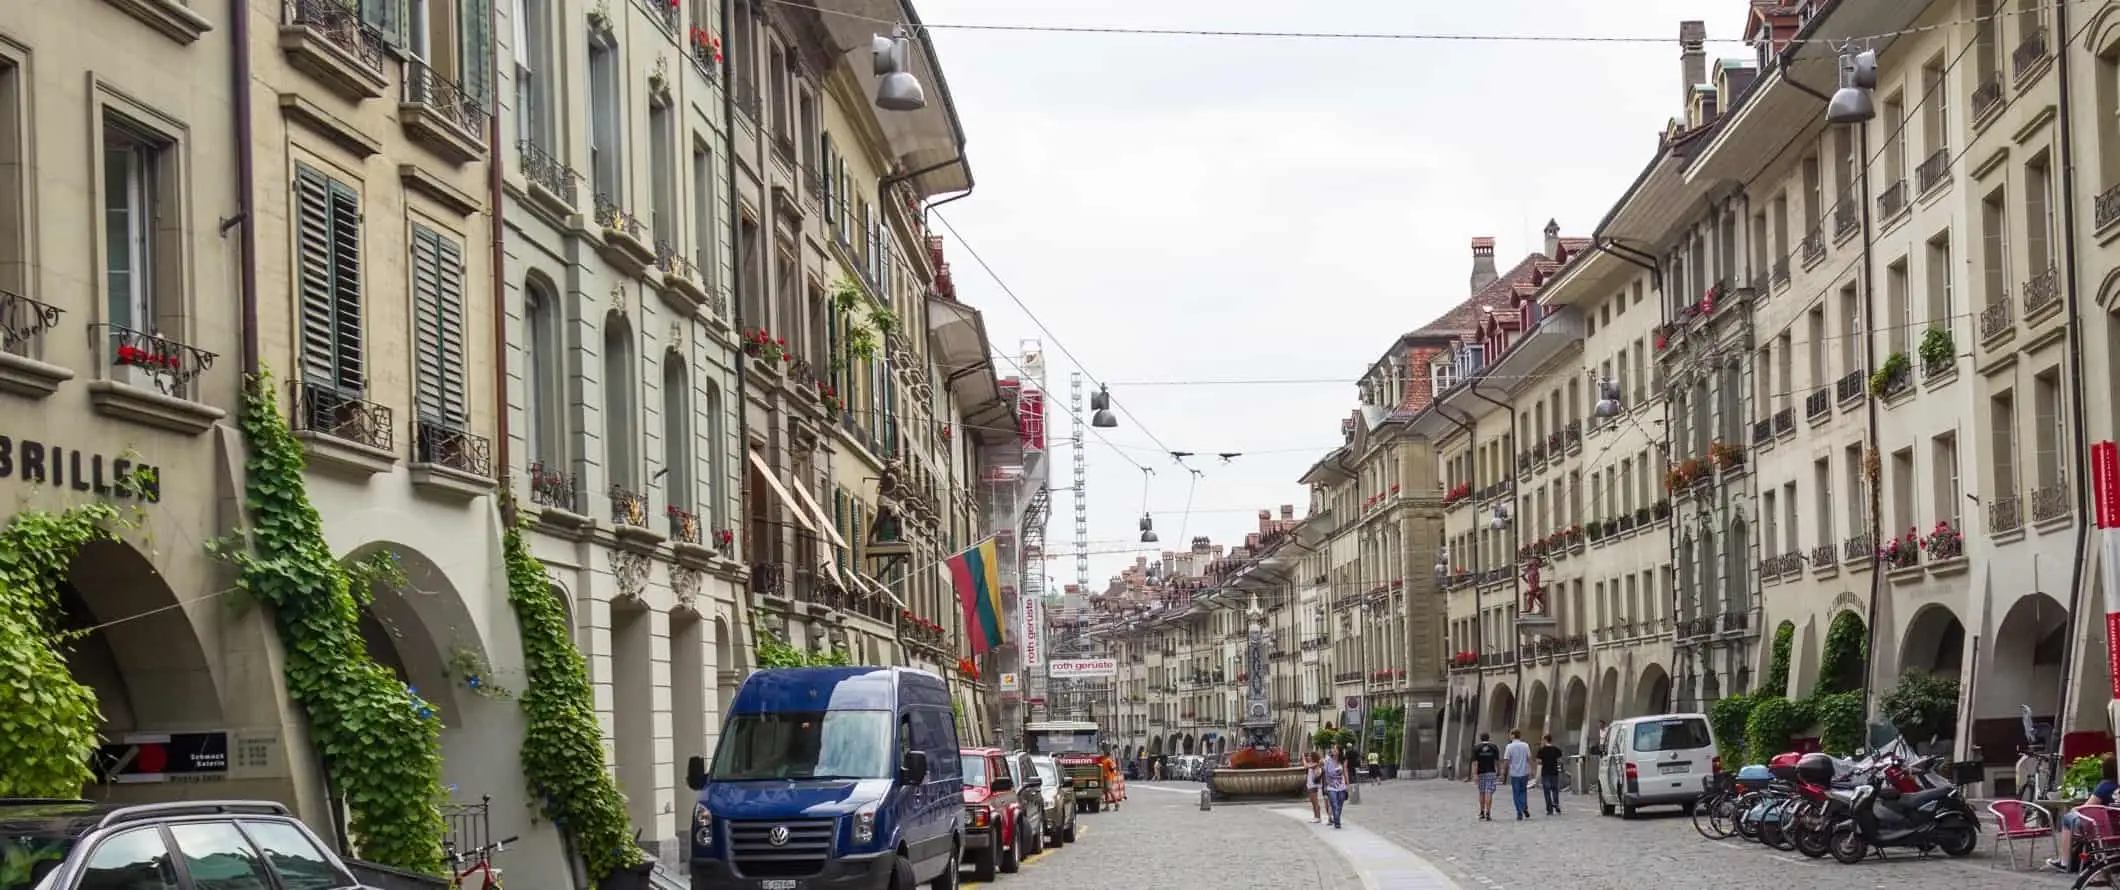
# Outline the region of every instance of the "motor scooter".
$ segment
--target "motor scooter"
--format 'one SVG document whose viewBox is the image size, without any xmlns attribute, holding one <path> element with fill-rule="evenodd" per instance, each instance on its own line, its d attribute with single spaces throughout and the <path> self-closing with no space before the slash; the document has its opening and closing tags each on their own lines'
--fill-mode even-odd
<svg viewBox="0 0 2120 890">
<path fill-rule="evenodd" d="M 1851 790 L 1836 790 L 1831 793 L 1841 806 L 1836 809 L 1848 815 L 1834 824 L 1829 839 L 1831 855 L 1842 864 L 1856 864 L 1886 848 L 1914 848 L 1925 856 L 1931 849 L 1940 849 L 1953 858 L 1968 856 L 1976 850 L 1980 821 L 1958 787 L 1949 786 L 1906 793 L 1892 777 L 1879 773 Z"/>
</svg>

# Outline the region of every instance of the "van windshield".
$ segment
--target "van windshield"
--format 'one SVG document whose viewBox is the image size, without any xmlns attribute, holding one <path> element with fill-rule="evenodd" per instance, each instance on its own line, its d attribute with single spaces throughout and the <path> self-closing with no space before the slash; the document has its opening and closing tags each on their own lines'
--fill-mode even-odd
<svg viewBox="0 0 2120 890">
<path fill-rule="evenodd" d="M 1096 754 L 1099 750 L 1096 731 L 1070 732 L 1049 731 L 1028 733 L 1026 740 L 1026 748 L 1029 753 L 1049 755 L 1077 753 Z"/>
<path fill-rule="evenodd" d="M 714 759 L 711 778 L 724 781 L 779 779 L 873 779 L 892 778 L 893 714 L 882 710 L 832 710 L 742 714 L 732 717 L 725 728 Z"/>
<path fill-rule="evenodd" d="M 1642 752 L 1683 751 L 1714 747 L 1707 723 L 1701 718 L 1674 718 L 1639 722 L 1634 725 L 1632 745 L 1633 750 Z"/>
</svg>

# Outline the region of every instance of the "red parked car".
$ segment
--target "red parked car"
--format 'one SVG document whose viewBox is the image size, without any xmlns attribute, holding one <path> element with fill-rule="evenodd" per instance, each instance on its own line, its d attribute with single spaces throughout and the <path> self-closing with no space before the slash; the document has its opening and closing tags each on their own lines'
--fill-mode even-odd
<svg viewBox="0 0 2120 890">
<path fill-rule="evenodd" d="M 1041 781 L 1027 754 L 1005 752 L 997 748 L 965 748 L 961 750 L 963 797 L 967 812 L 965 845 L 966 857 L 979 881 L 991 881 L 996 872 L 1017 873 L 1023 859 L 1043 849 L 1043 807 L 1037 803 Z"/>
</svg>

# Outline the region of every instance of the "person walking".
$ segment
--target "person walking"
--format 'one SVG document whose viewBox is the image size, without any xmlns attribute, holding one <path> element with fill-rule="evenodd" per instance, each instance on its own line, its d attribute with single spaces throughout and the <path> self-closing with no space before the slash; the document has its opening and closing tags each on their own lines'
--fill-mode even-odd
<svg viewBox="0 0 2120 890">
<path fill-rule="evenodd" d="M 1317 751 L 1305 752 L 1302 759 L 1306 777 L 1306 794 L 1313 811 L 1312 824 L 1320 824 L 1322 820 L 1321 787 L 1321 761 Z"/>
<path fill-rule="evenodd" d="M 1529 819 L 1528 802 L 1528 786 L 1531 776 L 1531 751 L 1528 745 L 1522 738 L 1519 730 L 1512 729 L 1510 733 L 1511 740 L 1502 753 L 1508 767 L 1508 776 L 1517 820 Z"/>
<path fill-rule="evenodd" d="M 1323 759 L 1320 769 L 1320 781 L 1325 800 L 1327 813 L 1331 827 L 1337 829 L 1341 828 L 1342 814 L 1347 793 L 1346 767 L 1335 753 L 1328 753 Z"/>
<path fill-rule="evenodd" d="M 1491 821 L 1491 805 L 1498 783 L 1498 769 L 1502 754 L 1501 749 L 1492 742 L 1490 733 L 1482 732 L 1471 754 L 1475 769 L 1479 798 L 1479 821 Z"/>
<path fill-rule="evenodd" d="M 1551 735 L 1546 733 L 1543 737 L 1543 743 L 1536 753 L 1539 766 L 1539 778 L 1544 795 L 1545 811 L 1546 815 L 1560 815 L 1560 804 L 1561 768 L 1564 752 L 1555 744 Z"/>
</svg>

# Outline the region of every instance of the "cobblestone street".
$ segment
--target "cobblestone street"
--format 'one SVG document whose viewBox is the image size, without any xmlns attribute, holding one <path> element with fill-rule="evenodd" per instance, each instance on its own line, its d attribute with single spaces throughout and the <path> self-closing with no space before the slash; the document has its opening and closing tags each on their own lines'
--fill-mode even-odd
<svg viewBox="0 0 2120 890">
<path fill-rule="evenodd" d="M 1369 890 L 1521 890 L 1616 890 L 1641 886 L 1759 890 L 1925 890 L 1940 887 L 2063 888 L 2070 882 L 2059 875 L 2009 870 L 1984 838 L 1979 854 L 1964 860 L 1918 859 L 1910 853 L 1851 867 L 1736 841 L 1711 842 L 1699 836 L 1683 813 L 1659 810 L 1632 821 L 1597 816 L 1593 797 L 1565 796 L 1563 816 L 1518 824 L 1509 817 L 1505 788 L 1493 824 L 1473 821 L 1475 795 L 1470 783 L 1401 781 L 1363 787 L 1364 803 L 1347 807 L 1345 832 L 1310 825 L 1306 807 L 1281 805 L 1218 805 L 1208 812 L 1198 811 L 1196 783 L 1134 783 L 1124 809 L 1085 817 L 1079 842 L 1032 858 L 1018 875 L 1004 875 L 993 885 L 1008 890 L 1092 890 L 1151 887 L 1212 886 L 1222 890 L 1313 888 L 1335 890 Z"/>
</svg>

